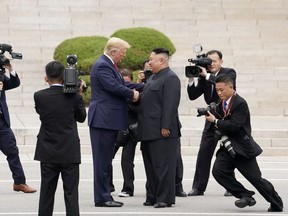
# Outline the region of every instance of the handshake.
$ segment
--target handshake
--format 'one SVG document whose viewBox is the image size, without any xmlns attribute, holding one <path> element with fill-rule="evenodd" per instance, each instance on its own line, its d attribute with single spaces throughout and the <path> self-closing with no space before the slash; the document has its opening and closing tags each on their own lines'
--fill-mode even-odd
<svg viewBox="0 0 288 216">
<path fill-rule="evenodd" d="M 140 95 L 138 91 L 137 90 L 133 90 L 133 97 L 132 101 L 135 102 L 137 102 L 139 99 Z"/>
</svg>

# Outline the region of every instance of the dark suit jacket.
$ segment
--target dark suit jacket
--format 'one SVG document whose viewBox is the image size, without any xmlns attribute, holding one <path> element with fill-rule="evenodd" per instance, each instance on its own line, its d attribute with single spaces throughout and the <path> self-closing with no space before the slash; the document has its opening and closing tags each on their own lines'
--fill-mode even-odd
<svg viewBox="0 0 288 216">
<path fill-rule="evenodd" d="M 3 75 L 3 89 L 1 92 L 0 104 L 3 115 L 6 123 L 9 128 L 10 126 L 10 120 L 8 108 L 6 101 L 6 98 L 5 91 L 8 90 L 18 87 L 20 84 L 20 80 L 17 74 L 16 75 L 15 77 L 11 75 L 10 74 L 10 78 L 5 75 Z"/>
<path fill-rule="evenodd" d="M 130 83 L 125 82 L 123 78 L 119 72 L 114 67 L 111 61 L 108 57 L 103 54 L 96 62 L 93 66 L 90 74 L 91 90 L 91 100 L 88 113 L 88 125 L 91 127 L 109 129 L 114 130 L 118 130 L 127 129 L 128 125 L 128 101 L 133 99 L 133 92 L 131 89 L 135 88 L 139 90 L 144 87 L 142 85 Z"/>
<path fill-rule="evenodd" d="M 138 136 L 141 141 L 162 139 L 161 130 L 162 128 L 166 128 L 170 129 L 170 134 L 169 138 L 174 138 L 182 136 L 180 130 L 181 126 L 178 114 L 178 108 L 180 100 L 181 90 L 180 81 L 177 75 L 168 67 L 158 73 L 151 76 L 143 90 L 140 95 L 140 100 L 138 118 Z"/>
<path fill-rule="evenodd" d="M 258 144 L 254 141 L 251 132 L 250 114 L 247 102 L 241 97 L 237 93 L 233 97 L 230 102 L 231 104 L 231 108 L 229 114 L 224 117 L 223 109 L 221 104 L 217 107 L 217 111 L 222 118 L 222 119 L 217 122 L 218 129 L 224 134 L 228 136 L 236 153 L 243 156 L 247 158 L 254 158 L 260 154 L 261 154 L 262 150 Z M 229 106 L 230 108 L 230 103 Z"/>
<path fill-rule="evenodd" d="M 80 143 L 77 126 L 77 122 L 84 122 L 86 117 L 86 111 L 82 96 L 76 93 L 66 94 L 62 92 L 63 86 L 51 86 L 51 87 L 37 92 L 34 94 L 35 106 L 36 111 L 39 115 L 41 122 L 41 126 L 37 138 L 37 144 L 34 159 L 42 162 L 51 163 L 80 163 Z"/>
<path fill-rule="evenodd" d="M 208 81 L 204 77 L 200 76 L 198 81 L 198 85 L 196 87 L 194 84 L 191 86 L 188 85 L 187 89 L 188 95 L 190 100 L 194 100 L 198 98 L 202 95 L 204 95 L 204 98 L 207 105 L 208 105 L 213 102 L 218 103 L 219 101 L 219 97 L 215 89 L 215 84 L 216 76 L 212 74 L 211 74 Z M 236 89 L 236 73 L 234 69 L 228 68 L 221 68 L 217 76 L 222 74 L 226 74 L 230 75 L 233 79 L 235 83 L 235 91 Z M 214 126 L 209 121 L 205 121 L 205 130 L 209 130 Z M 212 91 L 212 85 L 213 87 L 213 94 Z"/>
</svg>

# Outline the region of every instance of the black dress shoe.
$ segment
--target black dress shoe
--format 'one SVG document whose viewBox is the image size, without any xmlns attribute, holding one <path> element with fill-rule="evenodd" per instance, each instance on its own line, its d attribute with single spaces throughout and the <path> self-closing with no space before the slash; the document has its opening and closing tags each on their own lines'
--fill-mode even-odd
<svg viewBox="0 0 288 216">
<path fill-rule="evenodd" d="M 188 196 L 200 196 L 204 195 L 204 192 L 202 191 L 197 190 L 199 189 L 192 189 L 188 194 Z"/>
<path fill-rule="evenodd" d="M 172 205 L 173 204 L 169 204 L 164 202 L 156 202 L 158 203 L 154 204 L 154 208 L 160 208 L 171 207 Z"/>
<path fill-rule="evenodd" d="M 226 190 L 224 194 L 224 196 L 233 196 L 230 192 Z"/>
<path fill-rule="evenodd" d="M 174 194 L 178 197 L 187 197 L 187 195 L 183 190 L 181 191 L 176 191 L 176 194 Z"/>
<path fill-rule="evenodd" d="M 100 203 L 95 203 L 95 207 L 122 207 L 123 205 L 123 203 L 115 201 L 106 201 L 108 202 Z"/>
<path fill-rule="evenodd" d="M 240 199 L 235 201 L 235 205 L 240 208 L 243 208 L 247 206 L 254 206 L 256 204 L 256 200 L 252 197 L 243 197 Z"/>
<path fill-rule="evenodd" d="M 154 203 L 147 201 L 146 201 L 142 204 L 145 206 L 153 206 L 154 204 Z"/>
<path fill-rule="evenodd" d="M 269 209 L 268 207 L 268 212 L 282 212 L 283 210 L 283 206 L 282 208 L 276 207 L 272 205 L 270 205 Z"/>
</svg>

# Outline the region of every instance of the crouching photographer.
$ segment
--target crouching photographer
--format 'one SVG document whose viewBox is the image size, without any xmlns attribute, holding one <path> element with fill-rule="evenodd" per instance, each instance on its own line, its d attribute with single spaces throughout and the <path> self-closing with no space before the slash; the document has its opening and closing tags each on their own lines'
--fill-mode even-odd
<svg viewBox="0 0 288 216">
<path fill-rule="evenodd" d="M 217 106 L 214 114 L 207 110 L 206 120 L 214 124 L 218 132 L 218 138 L 222 144 L 216 154 L 216 159 L 212 171 L 215 180 L 234 196 L 239 199 L 235 201 L 235 205 L 240 208 L 243 208 L 247 206 L 252 206 L 256 204 L 256 200 L 252 197 L 256 192 L 247 189 L 236 179 L 234 170 L 237 169 L 259 192 L 270 204 L 268 212 L 283 212 L 283 202 L 271 183 L 267 180 L 263 178 L 257 162 L 256 157 L 261 154 L 262 150 L 258 144 L 252 139 L 251 132 L 250 114 L 247 102 L 242 97 L 238 95 L 234 89 L 234 80 L 228 75 L 218 75 L 215 81 L 215 87 L 221 101 Z"/>
</svg>

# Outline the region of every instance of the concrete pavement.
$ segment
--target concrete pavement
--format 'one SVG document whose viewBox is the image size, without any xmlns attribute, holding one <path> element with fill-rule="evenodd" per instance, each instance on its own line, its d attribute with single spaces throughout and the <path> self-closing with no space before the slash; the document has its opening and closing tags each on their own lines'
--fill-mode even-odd
<svg viewBox="0 0 288 216">
<path fill-rule="evenodd" d="M 145 176 L 143 163 L 140 154 L 137 154 L 135 160 L 135 197 L 121 198 L 117 196 L 120 191 L 123 182 L 120 165 L 120 159 L 121 151 L 119 151 L 113 163 L 114 167 L 114 182 L 116 190 L 113 194 L 114 199 L 120 201 L 124 202 L 124 206 L 120 208 L 114 208 L 94 207 L 93 202 L 93 186 L 92 159 L 90 154 L 83 154 L 82 158 L 79 193 L 80 199 L 79 201 L 80 205 L 81 216 L 96 215 L 156 215 L 160 216 L 169 215 L 194 215 L 201 216 L 205 215 L 210 216 L 258 216 L 263 215 L 268 216 L 288 215 L 287 207 L 282 213 L 268 213 L 267 210 L 270 205 L 237 171 L 236 174 L 242 184 L 251 190 L 255 190 L 255 198 L 257 202 L 256 206 L 240 209 L 234 206 L 235 197 L 223 197 L 224 190 L 211 176 L 205 195 L 200 197 L 196 197 L 176 198 L 176 205 L 170 208 L 160 209 L 156 209 L 152 207 L 146 207 L 141 204 L 145 201 Z M 33 194 L 26 194 L 19 192 L 13 192 L 12 187 L 13 181 L 6 161 L 2 153 L 0 156 L 0 168 L 1 172 L 0 179 L 0 215 L 10 216 L 37 215 L 40 181 L 40 176 L 39 161 L 33 161 L 33 154 L 21 154 L 21 159 L 27 178 L 27 182 L 30 186 L 35 187 L 38 191 Z M 259 165 L 262 171 L 263 177 L 271 181 L 275 188 L 283 199 L 285 208 L 287 206 L 288 194 L 287 184 L 288 178 L 288 157 L 278 157 L 258 156 Z M 185 191 L 189 193 L 193 179 L 196 157 L 194 156 L 183 156 L 184 168 L 184 178 L 183 183 Z M 55 199 L 54 215 L 65 215 L 65 208 L 63 196 L 62 183 L 60 179 Z"/>
</svg>

